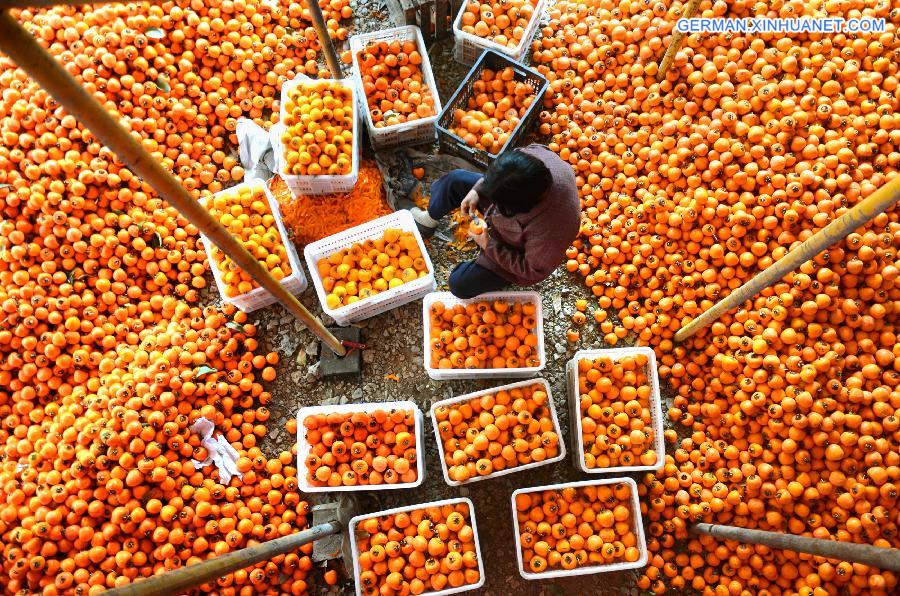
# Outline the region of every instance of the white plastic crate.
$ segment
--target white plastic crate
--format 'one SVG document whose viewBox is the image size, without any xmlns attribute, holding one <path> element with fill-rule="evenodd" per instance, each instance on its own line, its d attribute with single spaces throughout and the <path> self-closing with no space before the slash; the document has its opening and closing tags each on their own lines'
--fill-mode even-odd
<svg viewBox="0 0 900 596">
<path fill-rule="evenodd" d="M 329 406 L 313 406 L 300 408 L 297 414 L 297 445 L 298 471 L 297 475 L 298 487 L 302 492 L 310 493 L 390 490 L 416 487 L 422 484 L 425 475 L 424 456 L 424 418 L 422 412 L 413 401 L 395 401 L 394 402 L 346 404 Z M 302 421 L 309 415 L 340 413 L 372 412 L 379 410 L 410 410 L 414 411 L 415 423 L 416 449 L 417 455 L 416 463 L 417 477 L 416 481 L 408 483 L 345 486 L 335 487 L 326 486 L 322 487 L 311 485 L 308 480 L 305 460 L 310 451 L 310 446 L 306 439 L 306 429 Z"/>
<path fill-rule="evenodd" d="M 633 472 L 659 469 L 664 465 L 665 453 L 664 432 L 659 384 L 655 354 L 651 348 L 639 346 L 621 348 L 582 350 L 578 351 L 566 365 L 566 369 L 570 422 L 572 429 L 571 437 L 573 463 L 580 470 L 589 474 L 603 474 Z M 590 468 L 585 464 L 580 405 L 580 399 L 578 391 L 578 361 L 582 359 L 592 359 L 602 356 L 608 357 L 615 361 L 619 358 L 643 353 L 649 358 L 645 373 L 651 388 L 649 408 L 651 412 L 651 426 L 654 434 L 653 447 L 657 455 L 657 459 L 654 465 L 614 466 L 603 468 Z"/>
<path fill-rule="evenodd" d="M 470 393 L 434 403 L 431 408 L 431 417 L 438 449 L 439 458 L 446 483 L 451 486 L 458 486 L 546 465 L 560 461 L 566 457 L 566 449 L 563 434 L 559 424 L 558 418 L 549 383 L 543 378 L 537 378 Z M 475 476 L 464 482 L 453 481 L 449 475 L 449 470 L 445 457 L 443 442 L 438 429 L 438 423 L 435 413 L 438 407 L 464 402 L 486 395 L 494 394 L 500 391 L 528 387 L 536 384 L 541 385 L 547 394 L 547 398 L 554 429 L 559 439 L 558 445 L 559 453 L 554 457 L 541 461 L 509 468 L 483 476 Z"/>
<path fill-rule="evenodd" d="M 274 198 L 263 181 L 254 179 L 218 192 L 209 197 L 200 200 L 201 204 L 206 207 L 207 201 L 218 196 L 231 193 L 245 187 L 255 188 L 259 187 L 263 189 L 273 215 L 291 267 L 291 273 L 281 280 L 281 284 L 290 292 L 295 295 L 302 293 L 307 287 L 307 281 L 298 255 L 295 246 L 289 237 L 282 221 L 279 204 Z M 212 255 L 212 248 L 213 244 L 206 236 L 201 234 L 201 239 L 205 247 L 216 286 L 223 300 L 233 304 L 244 312 L 251 312 L 277 302 L 276 298 L 262 287 L 255 288 L 249 292 L 230 298 L 225 295 L 225 286 L 218 268 L 218 264 Z"/>
<path fill-rule="evenodd" d="M 646 565 L 648 560 L 648 554 L 636 483 L 633 479 L 625 477 L 595 480 L 540 486 L 520 489 L 513 492 L 511 499 L 514 536 L 519 573 L 525 580 L 541 580 L 572 576 L 611 572 L 640 568 Z M 631 517 L 633 531 L 637 537 L 637 547 L 640 553 L 639 559 L 634 562 L 620 562 L 603 565 L 584 566 L 569 570 L 558 569 L 546 571 L 542 573 L 534 573 L 526 570 L 524 566 L 522 549 L 519 540 L 520 533 L 516 511 L 516 497 L 520 494 L 589 486 L 599 486 L 616 484 L 625 483 L 629 485 L 631 490 Z"/>
<path fill-rule="evenodd" d="M 421 298 L 435 288 L 434 269 L 426 248 L 412 216 L 409 211 L 401 210 L 338 233 L 307 245 L 303 251 L 316 291 L 324 312 L 335 320 L 338 325 L 343 326 L 372 317 Z M 387 228 L 397 228 L 414 234 L 426 264 L 428 275 L 351 304 L 333 310 L 326 305 L 326 293 L 318 273 L 317 262 L 333 253 L 368 239 L 381 238 Z"/>
<path fill-rule="evenodd" d="M 537 30 L 547 5 L 547 0 L 538 0 L 531 20 L 526 28 L 523 36 L 518 45 L 514 48 L 507 47 L 490 40 L 462 31 L 462 17 L 466 10 L 467 2 L 464 1 L 453 23 L 453 32 L 455 40 L 454 51 L 454 59 L 463 64 L 468 65 L 474 64 L 483 51 L 490 49 L 503 53 L 516 61 L 521 61 L 527 53 L 534 35 Z"/>
<path fill-rule="evenodd" d="M 527 291 L 503 291 L 483 294 L 471 299 L 459 299 L 449 292 L 433 292 L 423 298 L 424 364 L 427 373 L 432 380 L 446 380 L 484 378 L 527 378 L 539 373 L 546 364 L 543 330 L 543 316 L 540 296 L 537 292 Z M 443 369 L 431 367 L 431 349 L 429 344 L 431 327 L 430 308 L 432 304 L 439 301 L 449 306 L 460 304 L 464 305 L 484 301 L 492 301 L 499 299 L 536 304 L 536 326 L 534 330 L 537 338 L 536 354 L 541 364 L 535 367 L 478 369 Z"/>
<path fill-rule="evenodd" d="M 414 145 L 433 142 L 436 136 L 435 124 L 442 108 L 426 47 L 419 26 L 407 25 L 370 33 L 355 34 L 349 41 L 354 70 L 354 78 L 359 99 L 359 108 L 363 114 L 367 125 L 372 146 L 377 149 L 401 145 Z M 357 54 L 372 42 L 411 41 L 415 41 L 422 58 L 421 68 L 424 81 L 431 93 L 435 103 L 433 116 L 382 128 L 375 128 L 363 88 L 362 75 L 359 65 Z"/>
<path fill-rule="evenodd" d="M 484 585 L 485 577 L 483 560 L 475 517 L 474 505 L 469 498 L 455 498 L 403 507 L 355 516 L 349 521 L 349 535 L 351 539 L 351 548 L 354 572 L 355 590 L 357 596 L 363 596 L 362 587 L 360 583 L 361 568 L 359 560 L 359 551 L 355 537 L 357 532 L 356 528 L 359 523 L 369 518 L 378 517 L 410 512 L 430 507 L 440 507 L 446 505 L 456 505 L 460 503 L 466 503 L 469 509 L 468 523 L 472 528 L 479 574 L 479 581 L 474 584 L 457 587 L 449 587 L 443 590 L 422 592 L 421 596 L 447 596 L 465 591 L 478 590 Z"/>
<path fill-rule="evenodd" d="M 273 126 L 270 135 L 276 159 L 277 172 L 284 180 L 294 195 L 316 195 L 351 192 L 357 182 L 361 156 L 359 148 L 360 142 L 359 116 L 357 106 L 357 94 L 355 85 L 348 79 L 337 80 L 329 79 L 311 79 L 303 75 L 299 75 L 293 79 L 284 83 L 281 90 L 279 124 Z M 296 176 L 287 173 L 283 147 L 280 134 L 286 130 L 286 101 L 289 91 L 298 87 L 314 85 L 320 82 L 335 83 L 350 90 L 351 94 L 350 104 L 353 110 L 351 173 L 343 175 Z"/>
</svg>

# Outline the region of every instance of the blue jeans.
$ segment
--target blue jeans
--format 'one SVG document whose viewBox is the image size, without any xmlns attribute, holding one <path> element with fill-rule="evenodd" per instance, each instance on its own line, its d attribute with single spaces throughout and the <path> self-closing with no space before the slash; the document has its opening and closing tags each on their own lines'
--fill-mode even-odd
<svg viewBox="0 0 900 596">
<path fill-rule="evenodd" d="M 438 220 L 459 207 L 463 199 L 482 176 L 476 173 L 464 170 L 454 170 L 432 184 L 428 213 L 433 219 Z M 448 281 L 450 292 L 459 298 L 472 298 L 481 294 L 501 290 L 511 285 L 507 280 L 472 260 L 461 263 L 454 268 Z"/>
</svg>

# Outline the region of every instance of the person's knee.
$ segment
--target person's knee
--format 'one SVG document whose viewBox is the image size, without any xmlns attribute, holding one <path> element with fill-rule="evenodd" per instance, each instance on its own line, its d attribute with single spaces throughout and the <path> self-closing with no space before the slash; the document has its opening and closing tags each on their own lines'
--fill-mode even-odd
<svg viewBox="0 0 900 596">
<path fill-rule="evenodd" d="M 483 292 L 477 287 L 472 282 L 471 276 L 466 276 L 466 269 L 461 266 L 457 266 L 450 275 L 448 282 L 449 290 L 455 297 L 462 299 L 471 299 Z"/>
<path fill-rule="evenodd" d="M 453 170 L 433 183 L 431 189 L 431 196 L 428 210 L 431 217 L 435 219 L 439 219 L 454 209 L 458 207 L 472 185 L 467 186 L 464 170 Z"/>
<path fill-rule="evenodd" d="M 446 177 L 448 188 L 455 194 L 465 196 L 473 186 L 475 182 L 473 180 L 473 173 L 463 169 L 457 169 L 449 172 Z"/>
</svg>

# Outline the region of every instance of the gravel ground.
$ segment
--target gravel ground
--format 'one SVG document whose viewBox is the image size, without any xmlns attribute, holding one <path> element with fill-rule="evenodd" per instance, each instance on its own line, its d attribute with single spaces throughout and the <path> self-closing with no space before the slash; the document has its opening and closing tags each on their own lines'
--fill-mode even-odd
<svg viewBox="0 0 900 596">
<path fill-rule="evenodd" d="M 487 582 L 478 594 L 514 593 L 524 595 L 639 594 L 634 585 L 635 573 L 629 571 L 534 582 L 524 580 L 518 575 L 510 503 L 511 492 L 521 487 L 591 479 L 575 470 L 568 455 L 562 462 L 458 488 L 448 486 L 443 479 L 429 412 L 432 402 L 516 380 L 438 382 L 430 380 L 423 369 L 422 304 L 418 301 L 360 323 L 363 341 L 371 347 L 363 355 L 363 372 L 358 378 L 322 378 L 318 369 L 318 340 L 278 304 L 250 316 L 259 323 L 261 344 L 282 354 L 277 379 L 272 385 L 273 400 L 269 431 L 263 446 L 269 455 L 292 448 L 296 438 L 285 431 L 285 424 L 302 406 L 404 400 L 414 400 L 425 414 L 426 477 L 417 489 L 361 493 L 361 508 L 366 512 L 465 496 L 473 500 Z M 589 324 L 583 329 L 579 346 L 572 346 L 564 339 L 576 298 L 590 298 L 580 280 L 561 269 L 535 288 L 542 295 L 547 364 L 542 376 L 549 381 L 565 438 L 570 437 L 564 373 L 565 365 L 578 348 L 604 346 Z M 429 50 L 442 100 L 447 101 L 469 69 L 452 60 L 452 39 L 436 43 Z M 460 261 L 475 255 L 448 248 L 446 239 L 452 235 L 445 223 L 427 247 L 435 266 L 439 289 L 445 289 L 450 270 Z M 383 1 L 359 0 L 353 31 L 372 31 L 390 26 L 387 11 Z M 327 587 L 320 578 L 321 568 L 312 577 L 313 593 L 354 594 L 353 578 L 343 573 L 338 587 Z M 301 297 L 302 302 L 329 325 L 334 322 L 323 314 L 311 285 Z M 330 495 L 309 495 L 313 503 L 333 500 Z"/>
</svg>

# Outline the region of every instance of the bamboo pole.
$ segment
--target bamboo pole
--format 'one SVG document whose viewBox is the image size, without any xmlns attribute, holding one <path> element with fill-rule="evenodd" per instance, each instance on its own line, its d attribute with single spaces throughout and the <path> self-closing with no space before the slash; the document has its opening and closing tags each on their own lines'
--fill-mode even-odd
<svg viewBox="0 0 900 596">
<path fill-rule="evenodd" d="M 790 251 L 786 255 L 758 274 L 679 330 L 675 335 L 675 342 L 682 342 L 716 320 L 724 313 L 739 306 L 756 295 L 762 290 L 772 285 L 806 261 L 811 259 L 833 244 L 837 243 L 856 229 L 864 225 L 900 201 L 900 175 L 881 187 L 838 218 Z"/>
<path fill-rule="evenodd" d="M 339 59 L 328 31 L 325 19 L 320 6 L 317 0 L 305 0 L 312 19 L 320 44 L 333 79 L 342 79 L 343 77 Z"/>
<path fill-rule="evenodd" d="M 203 207 L 182 186 L 131 134 L 121 127 L 114 117 L 93 97 L 6 11 L 0 11 L 0 49 L 62 105 L 65 109 L 87 128 L 163 198 L 201 231 L 262 287 L 270 293 L 338 355 L 343 356 L 347 350 L 339 340 L 287 290 Z"/>
<path fill-rule="evenodd" d="M 884 548 L 871 545 L 815 538 L 790 534 L 705 523 L 698 523 L 691 526 L 691 533 L 703 534 L 722 539 L 732 540 L 744 543 L 765 545 L 773 548 L 787 550 L 855 563 L 863 564 L 885 570 L 900 572 L 900 549 Z"/>
<path fill-rule="evenodd" d="M 282 554 L 288 553 L 323 537 L 341 532 L 341 523 L 334 521 L 237 551 L 229 553 L 195 564 L 143 579 L 127 585 L 111 589 L 104 593 L 113 596 L 157 596 L 179 594 L 189 589 L 215 580 L 241 569 Z"/>
<path fill-rule="evenodd" d="M 676 29 L 673 34 L 668 48 L 660 64 L 656 77 L 658 82 L 664 80 L 667 72 L 671 66 L 675 56 L 680 49 L 686 34 Z M 686 10 L 680 18 L 688 19 L 695 16 L 699 8 L 700 0 L 690 0 Z"/>
</svg>

